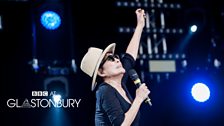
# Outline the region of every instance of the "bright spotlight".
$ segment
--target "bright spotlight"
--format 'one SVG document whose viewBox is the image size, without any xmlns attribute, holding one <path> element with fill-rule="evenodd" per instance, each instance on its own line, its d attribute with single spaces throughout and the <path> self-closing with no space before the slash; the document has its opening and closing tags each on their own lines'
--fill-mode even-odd
<svg viewBox="0 0 224 126">
<path fill-rule="evenodd" d="M 49 30 L 53 30 L 57 29 L 60 25 L 61 23 L 61 19 L 60 17 L 56 12 L 52 11 L 45 11 L 41 16 L 41 23 L 45 28 Z"/>
<path fill-rule="evenodd" d="M 191 93 L 194 99 L 199 102 L 204 102 L 209 99 L 210 95 L 210 90 L 209 89 L 205 84 L 201 83 L 196 83 L 192 88 Z"/>
<path fill-rule="evenodd" d="M 192 25 L 190 29 L 192 33 L 193 32 L 196 32 L 197 30 L 197 26 L 196 25 Z"/>
<path fill-rule="evenodd" d="M 56 96 L 56 94 L 52 96 L 55 103 L 58 104 L 59 103 L 61 99 L 61 95 L 57 94 Z"/>
</svg>

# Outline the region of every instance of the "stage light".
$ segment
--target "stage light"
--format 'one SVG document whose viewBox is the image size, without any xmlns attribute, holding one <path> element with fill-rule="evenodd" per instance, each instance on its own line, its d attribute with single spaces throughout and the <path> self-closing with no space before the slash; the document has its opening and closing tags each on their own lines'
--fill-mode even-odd
<svg viewBox="0 0 224 126">
<path fill-rule="evenodd" d="M 77 67 L 76 64 L 75 59 L 72 59 L 71 62 L 71 67 L 74 73 L 78 72 L 77 71 Z"/>
<path fill-rule="evenodd" d="M 49 30 L 53 30 L 57 29 L 60 25 L 61 23 L 61 19 L 60 17 L 56 12 L 52 11 L 45 11 L 41 16 L 41 23 L 45 28 Z"/>
<path fill-rule="evenodd" d="M 39 68 L 38 61 L 38 59 L 34 58 L 32 61 L 32 67 L 35 72 L 38 72 Z"/>
<path fill-rule="evenodd" d="M 197 30 L 197 26 L 196 25 L 192 25 L 190 28 L 191 32 L 196 32 Z"/>
<path fill-rule="evenodd" d="M 210 90 L 209 89 L 205 84 L 201 83 L 195 83 L 197 84 L 193 85 L 191 92 L 192 95 L 195 100 L 199 102 L 204 102 L 208 100 L 210 96 Z"/>
<path fill-rule="evenodd" d="M 218 59 L 214 59 L 214 67 L 216 68 L 220 68 L 221 64 L 221 63 Z"/>
<path fill-rule="evenodd" d="M 66 78 L 62 76 L 58 77 L 57 76 L 55 77 L 50 77 L 45 79 L 44 82 L 44 90 L 49 92 L 50 96 L 51 95 L 53 91 L 54 96 L 56 94 L 60 94 L 60 96 L 64 98 L 68 96 L 69 92 L 69 88 L 68 87 L 69 83 L 67 79 L 68 78 Z"/>
<path fill-rule="evenodd" d="M 187 66 L 187 60 L 183 60 L 182 62 L 181 60 L 181 64 L 183 68 L 186 68 Z"/>
<path fill-rule="evenodd" d="M 58 104 L 61 99 L 61 95 L 59 94 L 54 94 L 52 97 L 55 103 Z"/>
</svg>

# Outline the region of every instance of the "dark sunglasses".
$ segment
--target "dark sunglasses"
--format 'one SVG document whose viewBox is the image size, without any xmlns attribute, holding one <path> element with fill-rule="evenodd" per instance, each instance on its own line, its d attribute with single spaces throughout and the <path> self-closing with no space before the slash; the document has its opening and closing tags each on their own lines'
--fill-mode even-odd
<svg viewBox="0 0 224 126">
<path fill-rule="evenodd" d="M 120 59 L 119 55 L 115 54 L 113 55 L 109 55 L 103 59 L 100 65 L 101 68 L 105 62 L 108 61 L 114 62 L 116 57 L 116 59 Z"/>
</svg>

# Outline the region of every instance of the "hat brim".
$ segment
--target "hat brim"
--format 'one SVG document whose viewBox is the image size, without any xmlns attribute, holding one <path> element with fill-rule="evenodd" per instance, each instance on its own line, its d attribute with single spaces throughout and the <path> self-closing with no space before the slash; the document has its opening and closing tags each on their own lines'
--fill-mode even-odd
<svg viewBox="0 0 224 126">
<path fill-rule="evenodd" d="M 98 70 L 101 62 L 107 53 L 109 52 L 114 54 L 115 49 L 116 45 L 117 44 L 113 43 L 109 45 L 104 49 L 104 50 L 101 55 L 98 61 L 95 69 L 92 77 L 92 83 L 91 90 L 93 91 L 95 88 L 97 84 L 96 79 Z"/>
</svg>

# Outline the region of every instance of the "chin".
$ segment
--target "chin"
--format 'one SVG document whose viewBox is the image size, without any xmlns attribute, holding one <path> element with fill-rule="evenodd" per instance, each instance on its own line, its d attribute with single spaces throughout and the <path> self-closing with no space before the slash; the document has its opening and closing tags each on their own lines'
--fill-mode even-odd
<svg viewBox="0 0 224 126">
<path fill-rule="evenodd" d="M 118 74 L 124 74 L 125 73 L 125 69 L 121 68 L 123 69 L 117 69 L 115 73 Z"/>
<path fill-rule="evenodd" d="M 121 72 L 123 74 L 126 72 L 125 69 L 122 69 Z"/>
</svg>

